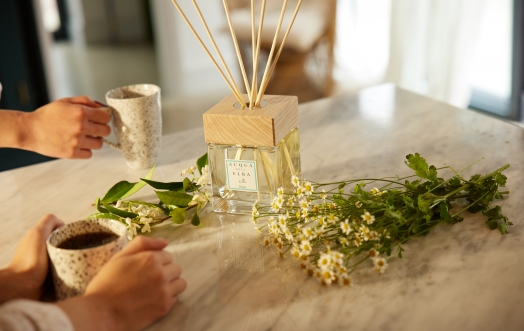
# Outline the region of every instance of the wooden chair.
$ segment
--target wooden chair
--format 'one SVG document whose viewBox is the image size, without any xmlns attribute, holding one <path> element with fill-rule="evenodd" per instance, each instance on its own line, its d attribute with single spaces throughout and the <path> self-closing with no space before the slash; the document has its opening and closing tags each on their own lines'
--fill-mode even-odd
<svg viewBox="0 0 524 331">
<path fill-rule="evenodd" d="M 332 93 L 334 84 L 332 74 L 334 63 L 335 26 L 336 10 L 336 0 L 304 0 L 300 10 L 285 45 L 265 94 L 286 95 L 297 95 L 300 103 L 328 96 Z M 228 0 L 232 20 L 241 48 L 242 57 L 247 68 L 252 68 L 251 23 L 250 0 Z M 267 0 L 266 11 L 261 41 L 261 54 L 259 64 L 258 76 L 262 77 L 267 60 L 282 7 L 283 0 Z M 280 35 L 281 40 L 288 25 L 292 14 L 296 7 L 297 0 L 289 0 L 284 21 Z M 255 3 L 255 15 L 258 19 L 260 12 L 260 0 Z"/>
</svg>

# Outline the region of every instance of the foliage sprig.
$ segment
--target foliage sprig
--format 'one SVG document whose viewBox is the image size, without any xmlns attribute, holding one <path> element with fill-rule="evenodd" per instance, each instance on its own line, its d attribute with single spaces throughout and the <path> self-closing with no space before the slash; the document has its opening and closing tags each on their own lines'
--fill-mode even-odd
<svg viewBox="0 0 524 331">
<path fill-rule="evenodd" d="M 296 258 L 309 275 L 314 275 L 324 284 L 338 283 L 349 286 L 352 282 L 349 275 L 366 260 L 372 260 L 374 269 L 381 273 L 387 269 L 389 260 L 394 253 L 401 259 L 403 250 L 402 245 L 415 236 L 426 235 L 440 223 L 454 224 L 463 221 L 461 214 L 467 210 L 474 213 L 480 211 L 487 217 L 486 224 L 491 229 L 497 229 L 505 235 L 512 224 L 503 214 L 500 206 L 490 206 L 495 201 L 501 199 L 510 192 L 498 190 L 505 186 L 507 178 L 501 173 L 508 168 L 508 164 L 486 175 L 474 175 L 467 179 L 459 172 L 448 166 L 437 169 L 417 153 L 408 155 L 404 163 L 416 173 L 407 177 L 394 177 L 359 179 L 328 183 L 315 183 L 293 177 L 294 191 L 287 194 L 281 187 L 270 205 L 256 203 L 253 207 L 252 220 L 259 231 L 268 233 L 263 242 L 268 246 L 273 245 L 277 247 L 282 257 L 288 252 Z M 438 170 L 449 169 L 455 174 L 446 180 L 438 176 Z M 368 190 L 370 185 L 379 186 Z"/>
<path fill-rule="evenodd" d="M 205 154 L 196 161 L 196 165 L 184 170 L 181 175 L 190 175 L 179 182 L 160 182 L 151 180 L 155 167 L 152 168 L 146 176 L 134 184 L 127 181 L 121 181 L 112 186 L 102 198 L 96 198 L 95 203 L 98 212 L 91 215 L 87 219 L 107 218 L 116 220 L 125 224 L 128 228 L 128 236 L 131 240 L 139 231 L 143 233 L 151 231 L 151 225 L 158 224 L 169 219 L 178 224 L 183 224 L 189 212 L 194 212 L 191 218 L 191 223 L 196 226 L 200 226 L 199 212 L 212 197 L 208 187 L 210 180 L 207 154 Z M 147 185 L 155 189 L 155 193 L 159 200 L 156 204 L 138 200 L 125 200 Z M 200 176 L 195 175 L 197 170 Z"/>
</svg>

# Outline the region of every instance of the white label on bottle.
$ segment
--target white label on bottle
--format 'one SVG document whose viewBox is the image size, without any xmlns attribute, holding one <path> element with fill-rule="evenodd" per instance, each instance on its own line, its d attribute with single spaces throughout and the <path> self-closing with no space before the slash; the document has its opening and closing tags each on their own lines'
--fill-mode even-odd
<svg viewBox="0 0 524 331">
<path fill-rule="evenodd" d="M 254 192 L 258 191 L 258 185 L 256 163 L 255 161 L 239 160 L 229 159 L 225 159 L 226 170 L 227 184 L 229 190 L 248 191 Z"/>
</svg>

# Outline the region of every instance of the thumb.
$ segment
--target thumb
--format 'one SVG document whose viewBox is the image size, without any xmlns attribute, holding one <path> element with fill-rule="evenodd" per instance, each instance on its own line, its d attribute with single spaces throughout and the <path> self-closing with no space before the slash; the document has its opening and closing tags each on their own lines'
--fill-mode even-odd
<svg viewBox="0 0 524 331">
<path fill-rule="evenodd" d="M 43 236 L 44 240 L 51 234 L 51 232 L 55 230 L 55 229 L 64 225 L 64 223 L 54 215 L 50 214 L 48 214 L 41 218 L 35 227 L 39 233 Z"/>
<path fill-rule="evenodd" d="M 150 238 L 142 236 L 138 236 L 120 252 L 115 255 L 115 257 L 120 256 L 127 256 L 135 254 L 143 251 L 154 250 L 161 250 L 166 247 L 168 243 L 165 239 L 157 238 Z"/>
</svg>

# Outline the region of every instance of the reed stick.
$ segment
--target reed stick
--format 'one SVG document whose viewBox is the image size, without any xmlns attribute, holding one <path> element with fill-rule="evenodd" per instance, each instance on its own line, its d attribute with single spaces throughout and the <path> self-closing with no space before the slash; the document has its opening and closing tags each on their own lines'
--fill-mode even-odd
<svg viewBox="0 0 524 331">
<path fill-rule="evenodd" d="M 299 1 L 293 15 L 289 25 L 276 56 L 275 59 L 272 64 L 271 69 L 268 76 L 262 81 L 258 95 L 255 105 L 259 105 L 260 102 L 269 82 L 269 80 L 274 71 L 277 62 L 282 51 L 287 38 L 297 15 L 303 0 L 299 0 Z"/>
<path fill-rule="evenodd" d="M 277 26 L 270 51 L 268 58 L 268 59 L 264 72 L 261 84 L 261 89 L 263 85 L 263 83 L 266 79 L 270 66 L 270 64 L 272 61 L 273 56 L 282 24 L 287 6 L 288 0 L 284 0 L 283 5 Z M 257 103 L 255 100 L 255 106 L 259 105 L 260 101 Z"/>
<path fill-rule="evenodd" d="M 179 5 L 176 0 L 172 0 L 172 2 L 175 6 L 181 15 L 192 32 L 206 52 L 221 75 L 239 102 L 245 107 L 246 105 L 241 95 L 231 84 L 225 75 L 212 55 L 196 31 Z"/>
<path fill-rule="evenodd" d="M 254 63 L 253 84 L 254 88 L 252 89 L 256 90 L 258 82 L 257 83 L 258 69 L 258 61 L 260 52 L 261 44 L 261 37 L 263 26 L 265 11 L 266 4 L 266 0 L 263 0 L 261 6 L 261 10 L 259 26 L 257 39 L 256 46 L 256 51 L 254 59 Z M 255 104 L 251 103 L 250 108 L 252 109 L 256 106 L 256 102 Z M 254 95 L 253 99 L 256 100 L 256 95 Z"/>
<path fill-rule="evenodd" d="M 252 69 L 253 67 L 252 83 L 251 87 L 252 89 L 252 93 L 250 96 L 250 105 L 251 109 L 254 105 L 254 101 L 256 100 L 256 95 L 258 87 L 258 84 L 256 79 L 257 71 L 255 68 L 256 64 L 255 57 L 256 48 L 255 29 L 255 0 L 251 0 L 251 17 L 252 39 Z"/>
<path fill-rule="evenodd" d="M 237 94 L 241 95 L 241 93 L 229 69 L 227 64 L 224 59 L 221 52 L 220 51 L 209 28 L 197 3 L 196 0 L 192 0 L 194 6 L 196 11 L 199 16 L 202 23 L 211 42 L 220 59 L 223 66 L 236 91 L 237 91 Z"/>
<path fill-rule="evenodd" d="M 247 94 L 250 96 L 251 95 L 251 91 L 244 64 L 241 53 L 240 54 L 240 49 L 236 35 L 236 34 L 233 27 L 230 15 L 230 12 L 227 4 L 227 0 L 223 0 L 223 4 L 226 16 L 230 30 L 234 45 L 236 51 L 237 57 L 243 78 Z M 250 103 L 251 105 L 251 101 L 250 99 Z"/>
</svg>

